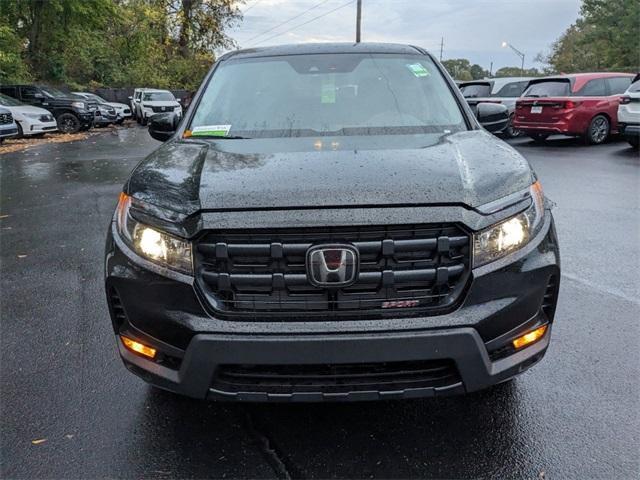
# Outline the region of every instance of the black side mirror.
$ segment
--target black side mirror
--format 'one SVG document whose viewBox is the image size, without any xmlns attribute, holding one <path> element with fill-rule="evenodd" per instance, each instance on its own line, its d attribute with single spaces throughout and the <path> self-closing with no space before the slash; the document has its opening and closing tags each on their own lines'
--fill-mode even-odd
<svg viewBox="0 0 640 480">
<path fill-rule="evenodd" d="M 508 126 L 509 120 L 509 115 L 507 107 L 501 104 L 487 103 L 477 103 L 475 110 L 476 116 L 481 125 L 488 131 L 492 133 L 500 132 Z"/>
<path fill-rule="evenodd" d="M 151 137 L 162 142 L 168 140 L 176 132 L 180 118 L 173 112 L 168 113 L 156 114 L 149 119 L 148 128 Z"/>
</svg>

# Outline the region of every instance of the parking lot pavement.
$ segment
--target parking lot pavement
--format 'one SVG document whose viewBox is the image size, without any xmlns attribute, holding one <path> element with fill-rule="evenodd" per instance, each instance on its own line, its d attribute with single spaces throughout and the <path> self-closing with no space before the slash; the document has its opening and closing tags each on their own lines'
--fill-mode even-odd
<svg viewBox="0 0 640 480">
<path fill-rule="evenodd" d="M 392 477 L 497 478 L 637 478 L 640 422 L 637 402 L 640 397 L 638 340 L 640 311 L 638 268 L 640 261 L 640 159 L 622 141 L 588 148 L 571 139 L 553 139 L 542 147 L 524 139 L 510 142 L 534 165 L 549 197 L 556 202 L 555 215 L 561 243 L 563 270 L 559 305 L 551 344 L 546 359 L 514 382 L 468 396 L 402 402 L 302 405 L 231 405 L 200 402 L 152 390 L 125 369 L 118 358 L 103 291 L 103 241 L 121 187 L 130 169 L 157 145 L 141 128 L 132 128 L 95 136 L 84 142 L 48 145 L 0 156 L 1 182 L 0 224 L 1 300 L 0 334 L 1 478 L 189 477 L 312 478 Z"/>
</svg>

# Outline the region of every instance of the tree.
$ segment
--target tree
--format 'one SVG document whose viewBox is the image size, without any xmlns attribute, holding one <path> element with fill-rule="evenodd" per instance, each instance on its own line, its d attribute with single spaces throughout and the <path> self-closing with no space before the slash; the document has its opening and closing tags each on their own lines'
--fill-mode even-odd
<svg viewBox="0 0 640 480">
<path fill-rule="evenodd" d="M 547 73 L 555 71 L 568 73 L 584 71 L 610 70 L 637 71 L 640 63 L 640 42 L 638 42 L 638 33 L 640 29 L 640 3 L 636 0 L 583 0 L 579 18 L 552 44 L 550 53 L 538 55 L 537 59 L 548 65 L 546 69 Z"/>
<path fill-rule="evenodd" d="M 471 76 L 473 80 L 481 79 L 485 78 L 489 76 L 489 71 L 485 70 L 481 66 L 477 64 L 472 64 L 469 70 Z"/>
<path fill-rule="evenodd" d="M 523 76 L 528 77 L 532 77 L 541 76 L 542 74 L 538 69 L 534 68 L 526 69 L 522 70 L 521 67 L 502 67 L 495 72 L 494 77 L 519 77 Z"/>
<path fill-rule="evenodd" d="M 84 87 L 145 85 L 166 88 L 180 88 L 195 89 L 213 62 L 215 48 L 232 46 L 232 41 L 225 33 L 225 28 L 241 18 L 236 0 L 0 0 L 0 79 L 27 77 L 30 70 L 35 79 L 53 83 L 63 83 L 73 88 Z"/>
</svg>

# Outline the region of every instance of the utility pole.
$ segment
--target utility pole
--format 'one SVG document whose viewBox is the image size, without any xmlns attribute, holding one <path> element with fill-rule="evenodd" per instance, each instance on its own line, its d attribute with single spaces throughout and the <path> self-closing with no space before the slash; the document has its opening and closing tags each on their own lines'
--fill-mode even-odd
<svg viewBox="0 0 640 480">
<path fill-rule="evenodd" d="M 443 53 L 443 49 L 444 39 L 445 38 L 441 37 L 440 54 L 440 61 L 442 61 Z"/>
<path fill-rule="evenodd" d="M 362 4 L 362 0 L 357 0 L 357 8 L 356 29 L 356 43 L 360 43 L 361 41 L 361 22 Z"/>
<path fill-rule="evenodd" d="M 490 62 L 489 78 L 493 77 L 492 76 L 493 61 Z"/>
</svg>

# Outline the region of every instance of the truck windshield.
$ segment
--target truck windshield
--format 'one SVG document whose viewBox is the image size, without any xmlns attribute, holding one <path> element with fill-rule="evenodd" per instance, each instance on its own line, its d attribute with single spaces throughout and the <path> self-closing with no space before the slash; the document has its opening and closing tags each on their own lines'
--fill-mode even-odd
<svg viewBox="0 0 640 480">
<path fill-rule="evenodd" d="M 531 84 L 523 94 L 524 97 L 547 97 L 570 96 L 570 84 L 569 80 L 546 80 L 544 81 L 539 81 Z"/>
<path fill-rule="evenodd" d="M 189 127 L 193 135 L 262 138 L 323 136 L 377 135 L 391 135 L 437 133 L 441 134 L 468 129 L 461 110 L 443 76 L 429 57 L 421 55 L 412 56 L 391 54 L 311 54 L 241 59 L 231 59 L 220 64 L 208 84 Z"/>
<path fill-rule="evenodd" d="M 173 101 L 176 99 L 171 92 L 150 92 L 143 94 L 143 101 Z"/>
<path fill-rule="evenodd" d="M 45 94 L 51 97 L 69 97 L 70 95 L 63 92 L 55 88 L 47 86 L 48 87 L 40 87 L 41 91 Z"/>
<path fill-rule="evenodd" d="M 0 93 L 0 105 L 5 106 L 20 106 L 24 105 L 23 103 L 13 98 Z"/>
</svg>

